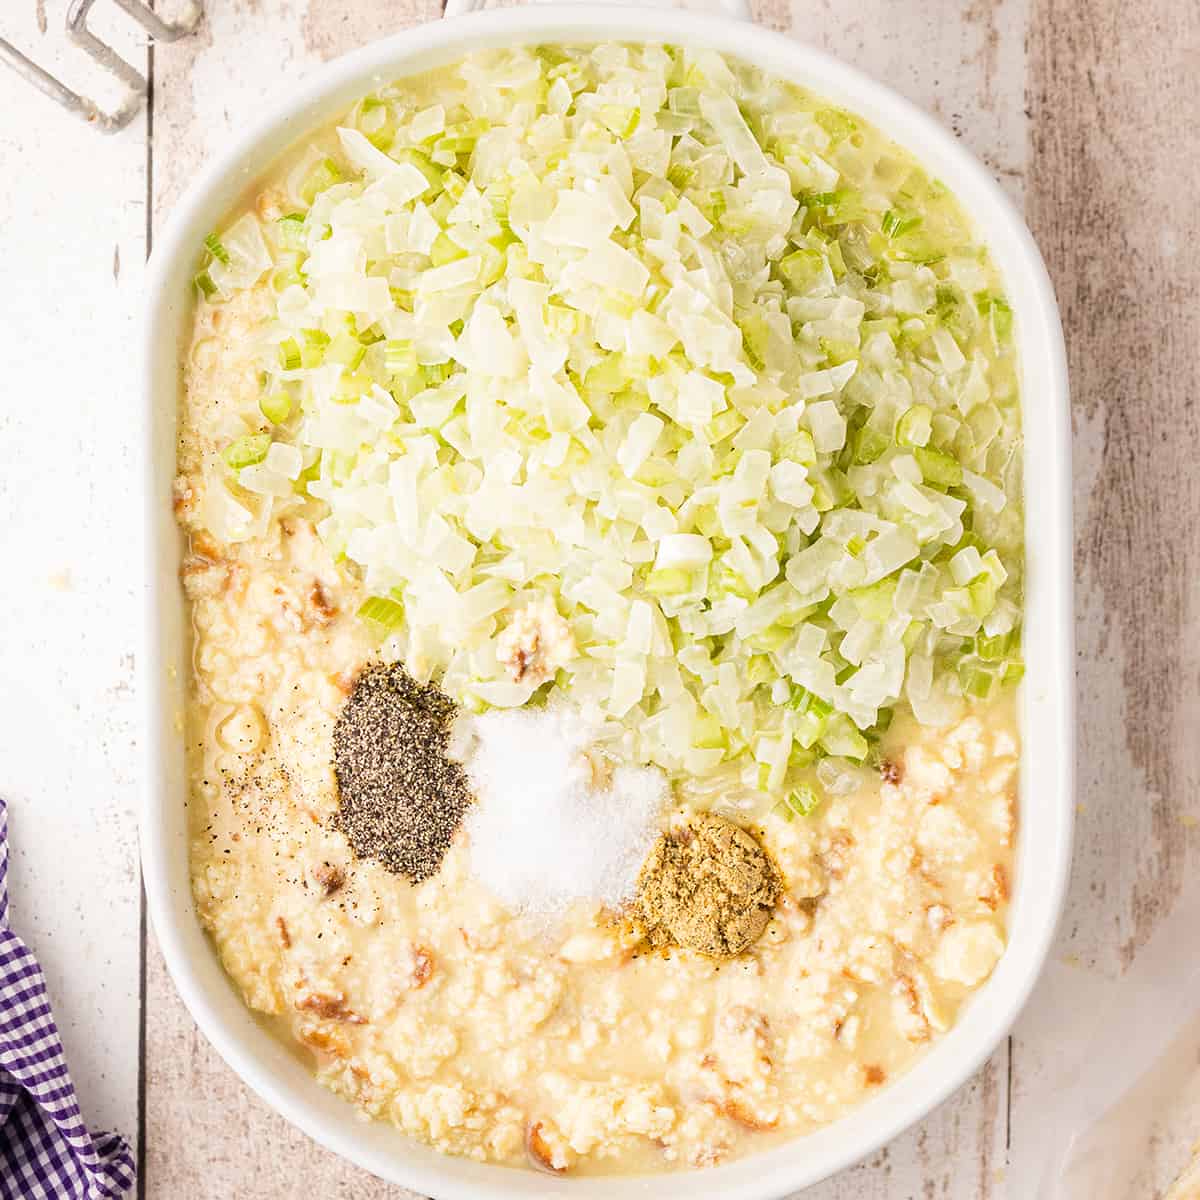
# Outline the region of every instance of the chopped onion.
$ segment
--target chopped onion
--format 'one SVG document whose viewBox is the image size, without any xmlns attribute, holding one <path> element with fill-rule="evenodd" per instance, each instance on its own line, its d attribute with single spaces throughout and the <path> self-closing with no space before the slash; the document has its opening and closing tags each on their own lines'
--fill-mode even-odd
<svg viewBox="0 0 1200 1200">
<path fill-rule="evenodd" d="M 206 305 L 260 287 L 272 316 L 256 333 L 263 386 L 226 436 L 226 483 L 202 497 L 204 520 L 223 541 L 246 540 L 282 506 L 319 501 L 318 535 L 364 582 L 363 618 L 412 669 L 473 708 L 522 706 L 540 685 L 511 679 L 496 647 L 515 610 L 545 597 L 569 628 L 575 651 L 547 688 L 570 699 L 621 754 L 687 779 L 688 792 L 744 818 L 785 797 L 800 816 L 859 785 L 870 742 L 897 703 L 937 726 L 1020 671 L 1019 415 L 1011 311 L 953 199 L 862 121 L 853 140 L 830 137 L 829 110 L 805 94 L 707 50 L 599 46 L 556 49 L 553 62 L 533 48 L 474 56 L 406 84 L 382 132 L 350 119 L 288 175 L 288 215 L 265 224 L 249 213 L 209 238 L 196 282 Z"/>
</svg>

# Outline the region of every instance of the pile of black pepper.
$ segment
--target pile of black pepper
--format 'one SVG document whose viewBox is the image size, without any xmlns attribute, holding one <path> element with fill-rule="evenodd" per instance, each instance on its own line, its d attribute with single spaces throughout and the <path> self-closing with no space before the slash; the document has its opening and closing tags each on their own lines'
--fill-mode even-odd
<svg viewBox="0 0 1200 1200">
<path fill-rule="evenodd" d="M 461 766 L 446 755 L 450 730 L 456 709 L 452 701 L 433 684 L 419 684 L 400 665 L 368 667 L 360 674 L 334 728 L 334 765 L 340 796 L 337 824 L 359 857 L 373 859 L 416 884 L 436 874 L 470 801 L 469 784 Z"/>
</svg>

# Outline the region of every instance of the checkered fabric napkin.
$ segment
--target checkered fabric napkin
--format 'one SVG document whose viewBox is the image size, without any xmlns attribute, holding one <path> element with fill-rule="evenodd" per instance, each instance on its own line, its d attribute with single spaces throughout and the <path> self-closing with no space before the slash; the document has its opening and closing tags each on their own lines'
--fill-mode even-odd
<svg viewBox="0 0 1200 1200">
<path fill-rule="evenodd" d="M 85 1127 L 50 1006 L 43 973 L 27 946 L 9 929 L 7 807 L 0 798 L 0 1200 L 121 1200 L 135 1182 L 135 1166 L 129 1145 L 118 1133 L 91 1134 Z"/>
</svg>

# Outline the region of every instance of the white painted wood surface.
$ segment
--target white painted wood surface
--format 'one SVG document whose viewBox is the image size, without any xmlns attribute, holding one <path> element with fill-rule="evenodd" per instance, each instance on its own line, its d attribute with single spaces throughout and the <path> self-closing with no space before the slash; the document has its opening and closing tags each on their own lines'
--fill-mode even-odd
<svg viewBox="0 0 1200 1200">
<path fill-rule="evenodd" d="M 1080 831 L 1071 899 L 1051 971 L 1013 1037 L 965 1090 L 871 1161 L 805 1194 L 807 1200 L 1032 1200 L 1024 1173 L 1080 1028 L 1092 1020 L 1105 980 L 1129 965 L 1200 861 L 1200 538 L 1200 475 L 1193 465 L 1200 442 L 1200 133 L 1200 8 L 1172 0 L 934 0 L 758 0 L 758 19 L 829 49 L 889 83 L 954 127 L 1026 209 L 1058 287 L 1071 350 L 1075 404 L 1080 731 Z M 370 1200 L 405 1196 L 332 1158 L 264 1109 L 217 1059 L 183 1011 L 142 924 L 135 849 L 136 712 L 131 663 L 140 592 L 136 444 L 123 421 L 133 404 L 132 337 L 147 242 L 190 177 L 242 115 L 325 59 L 403 25 L 439 17 L 438 0 L 207 0 L 207 22 L 193 39 L 148 53 L 109 4 L 97 5 L 98 23 L 152 73 L 154 110 L 117 138 L 101 138 L 0 73 L 0 790 L 12 806 L 14 921 L 44 961 L 85 1111 L 91 1122 L 139 1137 L 143 1168 L 138 1195 L 159 1200 L 283 1199 L 302 1194 Z M 8 0 L 0 11 L 0 33 L 79 81 L 97 78 L 84 60 L 61 49 L 64 0 Z M 1164 1119 L 1133 1200 L 1158 1197 L 1200 1128 L 1177 1113 Z"/>
<path fill-rule="evenodd" d="M 120 139 L 108 141 L 34 97 L 14 75 L 0 70 L 0 731 L 0 792 L 10 804 L 12 921 L 43 964 L 84 1111 L 92 1122 L 134 1134 L 138 1122 L 140 893 L 135 836 L 137 715 L 132 678 L 141 564 L 137 444 L 122 416 L 133 411 L 134 377 L 128 352 L 134 333 L 146 239 L 146 125 L 143 117 Z M 67 0 L 3 5 L 0 32 L 72 79 L 105 90 L 89 60 L 62 48 L 63 38 L 40 33 L 42 20 L 60 30 Z M 116 29 L 118 46 L 143 63 L 146 51 L 127 30 Z"/>
</svg>

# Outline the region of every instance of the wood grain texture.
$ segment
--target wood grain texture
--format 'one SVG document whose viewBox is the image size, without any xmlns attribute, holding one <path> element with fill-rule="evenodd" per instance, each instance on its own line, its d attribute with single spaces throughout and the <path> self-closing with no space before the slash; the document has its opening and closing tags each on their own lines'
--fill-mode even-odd
<svg viewBox="0 0 1200 1200">
<path fill-rule="evenodd" d="M 6 71 L 0 70 L 0 621 L 0 793 L 9 805 L 12 926 L 33 948 L 42 964 L 85 1116 L 99 1126 L 134 1133 L 137 1124 L 139 887 L 136 856 L 137 722 L 133 653 L 139 619 L 141 552 L 136 443 L 122 417 L 132 411 L 137 382 L 127 349 L 135 335 L 145 243 L 145 126 L 140 119 L 121 140 L 105 140 Z M 0 33 L 66 80 L 108 102 L 114 95 L 90 60 L 66 47 L 63 25 L 66 0 L 17 0 L 1 6 Z M 110 33 L 124 54 L 144 65 L 145 51 L 127 22 L 115 21 Z M 114 527 L 130 532 L 118 540 L 108 535 Z"/>
<path fill-rule="evenodd" d="M 1117 0 L 1097 0 L 1082 7 L 1067 0 L 1045 0 L 1045 13 L 1033 30 L 1030 106 L 1034 116 L 1029 217 L 1056 286 L 1067 337 L 1074 398 L 1080 709 L 1081 838 L 1064 949 L 1110 970 L 1125 966 L 1173 898 L 1200 852 L 1200 834 L 1182 821 L 1196 813 L 1200 766 L 1200 541 L 1196 534 L 1200 481 L 1193 461 L 1200 436 L 1200 308 L 1200 264 L 1193 250 L 1200 235 L 1200 136 L 1193 118 L 1200 110 L 1200 8 L 1163 1 L 1128 6 Z"/>
<path fill-rule="evenodd" d="M 1037 0 L 1030 32 L 1028 217 L 1056 287 L 1067 336 L 1073 395 L 1076 527 L 1079 813 L 1072 887 L 1056 953 L 1076 977 L 1072 987 L 1042 988 L 1014 1039 L 1013 1145 L 1033 1139 L 1049 1087 L 1065 1068 L 1049 1007 L 1065 1000 L 1085 1021 L 1104 978 L 1125 969 L 1200 864 L 1200 544 L 1200 478 L 1193 464 L 1200 439 L 1200 261 L 1193 250 L 1200 235 L 1200 8 L 1165 0 L 1126 5 L 1119 0 Z M 1137 1198 L 1158 1196 L 1183 1162 L 1198 1126 L 1169 1123 L 1150 1147 Z M 1057 1022 L 1060 1033 L 1071 1020 L 1069 1009 Z"/>
</svg>

